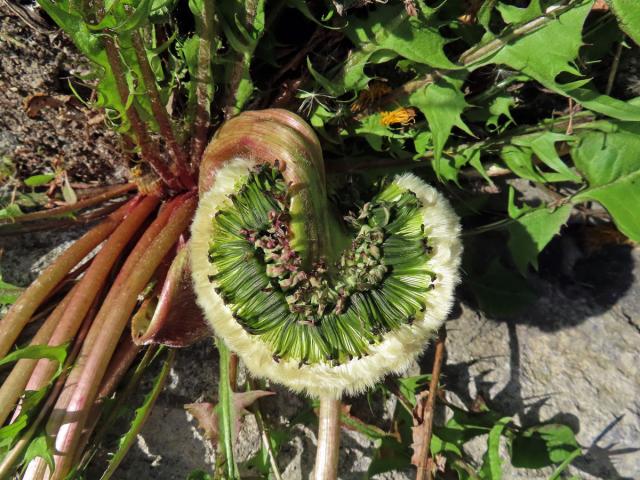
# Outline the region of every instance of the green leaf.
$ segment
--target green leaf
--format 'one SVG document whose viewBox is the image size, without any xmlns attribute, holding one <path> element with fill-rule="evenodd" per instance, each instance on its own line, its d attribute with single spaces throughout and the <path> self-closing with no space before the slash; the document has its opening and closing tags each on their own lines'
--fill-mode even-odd
<svg viewBox="0 0 640 480">
<path fill-rule="evenodd" d="M 271 468 L 269 457 L 269 453 L 264 443 L 261 443 L 261 449 L 248 461 L 246 465 L 253 468 L 257 471 L 263 474 L 266 478 L 270 478 L 269 475 Z M 282 445 L 288 441 L 290 437 L 290 433 L 283 430 L 269 430 L 268 436 L 272 452 L 277 457 L 279 451 Z"/>
<path fill-rule="evenodd" d="M 127 432 L 120 438 L 117 451 L 113 454 L 105 471 L 101 476 L 101 480 L 106 480 L 112 477 L 116 470 L 135 441 L 144 424 L 149 416 L 154 405 L 164 386 L 175 357 L 175 350 L 170 349 L 164 362 L 162 368 L 154 380 L 151 390 L 147 393 L 141 406 L 136 409 L 134 417 Z"/>
<path fill-rule="evenodd" d="M 487 450 L 483 459 L 483 464 L 480 471 L 481 478 L 488 480 L 502 480 L 502 464 L 499 451 L 500 447 L 500 440 L 502 433 L 507 425 L 511 421 L 511 417 L 504 417 L 497 422 L 492 428 L 489 434 L 487 445 Z"/>
<path fill-rule="evenodd" d="M 430 380 L 431 376 L 429 373 L 420 375 L 408 377 L 401 377 L 397 379 L 399 389 L 402 395 L 410 402 L 412 406 L 416 406 L 416 395 L 418 391 L 423 390 Z"/>
<path fill-rule="evenodd" d="M 58 362 L 58 371 L 55 375 L 59 375 L 62 370 L 67 353 L 67 344 L 58 346 L 40 345 L 31 345 L 21 348 L 10 353 L 0 360 L 0 366 L 22 359 L 46 359 L 53 360 Z"/>
<path fill-rule="evenodd" d="M 556 79 L 562 72 L 578 77 L 582 76 L 574 63 L 583 44 L 582 37 L 583 24 L 591 9 L 593 0 L 582 0 L 537 30 L 510 41 L 505 40 L 503 45 L 497 52 L 473 67 L 489 64 L 504 64 L 531 77 L 555 92 L 573 98 L 586 108 L 621 120 L 640 121 L 640 107 L 621 101 L 587 88 L 581 88 L 589 80 L 581 80 L 567 84 L 559 84 Z M 549 50 L 549 45 L 555 46 Z"/>
<path fill-rule="evenodd" d="M 578 133 L 580 140 L 573 148 L 572 155 L 575 165 L 588 181 L 589 187 L 573 197 L 573 202 L 582 202 L 592 200 L 600 202 L 612 216 L 619 230 L 636 242 L 640 240 L 640 216 L 637 209 L 640 204 L 640 136 L 640 125 L 628 123 L 611 123 L 617 126 L 617 131 L 610 133 L 599 131 L 586 131 Z"/>
<path fill-rule="evenodd" d="M 24 180 L 24 184 L 29 187 L 36 187 L 49 184 L 53 180 L 57 177 L 53 174 L 40 174 L 31 176 Z"/>
<path fill-rule="evenodd" d="M 51 471 L 53 472 L 55 468 L 55 464 L 52 452 L 54 450 L 48 445 L 46 433 L 42 433 L 30 442 L 24 454 L 22 461 L 23 465 L 28 465 L 34 458 L 42 458 L 46 463 Z"/>
<path fill-rule="evenodd" d="M 20 216 L 24 214 L 18 204 L 12 203 L 4 208 L 0 209 L 0 220 L 11 219 Z"/>
<path fill-rule="evenodd" d="M 543 10 L 539 0 L 530 0 L 529 4 L 526 8 L 521 8 L 511 5 L 503 3 L 498 3 L 497 8 L 501 14 L 505 22 L 510 24 L 527 22 L 543 14 Z"/>
<path fill-rule="evenodd" d="M 338 73 L 334 78 L 333 94 L 340 94 L 350 90 L 359 90 L 365 87 L 371 79 L 363 72 L 367 63 L 383 63 L 399 56 L 417 63 L 437 68 L 454 69 L 455 65 L 445 55 L 444 50 L 447 40 L 439 33 L 437 20 L 435 15 L 416 17 L 409 16 L 402 4 L 380 6 L 364 19 L 351 17 L 345 32 L 356 47 Z"/>
<path fill-rule="evenodd" d="M 461 90 L 463 78 L 443 77 L 415 92 L 410 95 L 409 102 L 418 108 L 426 117 L 433 136 L 433 141 L 435 162 L 434 169 L 437 175 L 441 176 L 441 161 L 444 148 L 453 127 L 456 126 L 472 136 L 473 134 L 462 120 L 461 114 L 468 105 Z"/>
<path fill-rule="evenodd" d="M 519 272 L 524 275 L 529 265 L 538 268 L 537 257 L 553 237 L 567 221 L 573 205 L 567 204 L 553 210 L 545 206 L 540 207 L 526 213 L 518 218 L 507 227 L 510 236 L 508 246 L 514 261 Z"/>
<path fill-rule="evenodd" d="M 535 169 L 545 181 L 568 181 L 579 182 L 582 178 L 569 168 L 560 158 L 556 149 L 555 144 L 560 141 L 569 142 L 575 139 L 571 136 L 548 131 L 537 134 L 520 136 L 513 139 L 512 144 L 524 147 L 529 147 L 539 160 L 548 167 L 553 170 L 553 173 L 546 173 L 538 168 Z"/>
<path fill-rule="evenodd" d="M 516 434 L 510 443 L 512 465 L 518 468 L 525 468 L 534 469 L 546 467 L 555 464 L 560 464 L 574 455 L 577 450 L 580 454 L 581 450 L 570 427 L 559 424 L 548 424 L 530 427 Z"/>
<path fill-rule="evenodd" d="M 374 452 L 371 463 L 368 468 L 366 478 L 370 478 L 375 475 L 390 471 L 404 469 L 410 464 L 411 455 L 409 449 L 403 444 L 399 442 L 393 437 L 384 437 L 376 442 L 376 449 Z"/>
<path fill-rule="evenodd" d="M 617 19 L 621 29 L 626 33 L 640 46 L 640 9 L 637 0 L 607 0 L 607 2 L 610 6 Z"/>
<path fill-rule="evenodd" d="M 532 302 L 537 298 L 529 285 L 523 277 L 505 268 L 499 259 L 494 259 L 484 274 L 470 276 L 467 283 L 473 291 L 482 311 L 489 315 L 498 317 L 511 314 L 521 309 Z"/>
<path fill-rule="evenodd" d="M 0 306 L 10 305 L 14 303 L 22 293 L 23 289 L 19 287 L 9 283 L 2 280 L 2 276 L 0 274 Z"/>
</svg>

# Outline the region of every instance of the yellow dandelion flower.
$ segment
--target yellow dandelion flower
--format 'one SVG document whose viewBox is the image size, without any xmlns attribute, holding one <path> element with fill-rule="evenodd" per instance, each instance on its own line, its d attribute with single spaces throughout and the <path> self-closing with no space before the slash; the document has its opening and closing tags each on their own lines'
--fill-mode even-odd
<svg viewBox="0 0 640 480">
<path fill-rule="evenodd" d="M 412 108 L 407 108 L 401 107 L 389 112 L 381 112 L 381 117 L 380 121 L 382 125 L 386 126 L 390 126 L 396 124 L 405 126 L 411 124 L 415 122 L 416 111 Z"/>
</svg>

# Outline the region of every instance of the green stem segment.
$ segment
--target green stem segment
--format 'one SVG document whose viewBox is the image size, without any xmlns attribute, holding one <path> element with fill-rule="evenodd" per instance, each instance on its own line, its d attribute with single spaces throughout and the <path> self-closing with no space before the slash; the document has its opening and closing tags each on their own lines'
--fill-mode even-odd
<svg viewBox="0 0 640 480">
<path fill-rule="evenodd" d="M 231 352 L 222 339 L 218 338 L 216 342 L 220 358 L 219 359 L 219 406 L 220 410 L 219 423 L 220 438 L 222 439 L 223 449 L 226 459 L 226 475 L 228 480 L 234 480 L 239 478 L 238 469 L 234 459 L 233 448 L 234 425 L 231 383 L 230 370 Z"/>
</svg>

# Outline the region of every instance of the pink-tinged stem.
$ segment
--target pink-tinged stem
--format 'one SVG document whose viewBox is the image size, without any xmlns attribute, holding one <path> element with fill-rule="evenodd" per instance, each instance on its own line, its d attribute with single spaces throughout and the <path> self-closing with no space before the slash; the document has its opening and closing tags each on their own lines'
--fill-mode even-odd
<svg viewBox="0 0 640 480">
<path fill-rule="evenodd" d="M 44 404 L 39 407 L 38 414 L 29 428 L 16 443 L 3 459 L 0 465 L 0 478 L 8 478 L 16 463 L 22 458 L 22 454 L 29 444 L 42 423 L 51 410 L 64 386 L 66 379 L 65 372 L 69 370 L 65 368 L 60 376 L 56 381 L 47 398 Z M 67 356 L 64 366 L 68 367 L 74 362 L 81 348 L 83 341 L 88 333 L 89 327 L 97 311 L 98 302 L 96 298 L 93 304 L 83 323 L 73 346 Z M 33 468 L 39 469 L 45 472 L 40 465 L 34 464 Z M 37 460 L 43 460 L 40 456 Z M 46 463 L 42 462 L 45 468 Z"/>
<path fill-rule="evenodd" d="M 320 398 L 318 437 L 316 459 L 312 480 L 335 480 L 337 477 L 340 436 L 340 421 L 341 401 L 331 398 Z"/>
<path fill-rule="evenodd" d="M 139 354 L 141 347 L 134 344 L 129 335 L 125 333 L 122 337 L 120 342 L 105 374 L 98 392 L 96 400 L 88 417 L 88 421 L 82 434 L 77 451 L 78 458 L 75 463 L 77 465 L 99 420 L 103 406 L 104 400 L 113 393 Z M 107 419 L 107 425 L 111 426 L 112 422 Z M 100 431 L 96 434 L 100 436 Z"/>
<path fill-rule="evenodd" d="M 75 242 L 48 267 L 23 293 L 0 322 L 0 358 L 7 354 L 22 330 L 36 310 L 69 271 L 106 238 L 110 235 L 139 200 L 135 198 L 112 214 L 104 221 L 92 229 Z"/>
<path fill-rule="evenodd" d="M 120 291 L 112 302 L 105 302 L 98 315 L 100 321 L 96 321 L 101 327 L 90 352 L 81 352 L 75 367 L 81 372 L 65 413 L 55 442 L 56 455 L 55 459 L 56 465 L 52 478 L 56 480 L 63 480 L 71 469 L 79 439 L 94 401 L 97 395 L 99 386 L 118 341 L 136 304 L 138 295 L 145 287 L 164 258 L 190 223 L 197 203 L 197 198 L 189 193 L 174 200 L 171 215 L 171 219 L 153 240 L 129 275 L 124 277 L 120 273 L 115 283 L 121 285 Z"/>
<path fill-rule="evenodd" d="M 97 295 L 102 289 L 113 266 L 125 248 L 150 214 L 155 210 L 159 202 L 158 197 L 148 196 L 141 200 L 107 240 L 80 281 L 63 313 L 59 323 L 49 340 L 48 345 L 55 346 L 65 344 L 74 338 L 86 314 Z M 37 390 L 48 383 L 56 371 L 56 362 L 42 358 L 38 363 L 27 385 L 27 390 Z"/>
<path fill-rule="evenodd" d="M 128 118 L 135 136 L 143 158 L 156 172 L 167 185 L 171 186 L 176 184 L 175 178 L 170 170 L 160 156 L 157 146 L 153 143 L 146 126 L 140 117 L 136 109 L 136 101 L 134 100 L 126 112 Z M 103 40 L 106 54 L 113 73 L 116 80 L 116 85 L 121 101 L 126 105 L 130 94 L 123 69 L 119 49 L 114 41 L 109 35 L 105 35 Z"/>
<path fill-rule="evenodd" d="M 38 361 L 37 359 L 22 359 L 17 362 L 8 376 L 5 380 L 0 388 L 0 425 L 2 425 L 16 405 L 17 401 L 24 391 L 30 377 Z M 39 329 L 31 341 L 29 345 L 46 345 L 48 342 L 70 300 L 72 293 L 78 287 L 76 286 L 56 307 Z"/>
</svg>

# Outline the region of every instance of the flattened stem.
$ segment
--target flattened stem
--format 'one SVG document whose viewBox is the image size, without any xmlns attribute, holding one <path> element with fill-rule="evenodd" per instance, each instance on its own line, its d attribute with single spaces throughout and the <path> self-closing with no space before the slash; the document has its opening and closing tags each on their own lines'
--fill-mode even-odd
<svg viewBox="0 0 640 480">
<path fill-rule="evenodd" d="M 226 122 L 218 131 L 205 151 L 200 172 L 199 186 L 201 194 L 206 193 L 214 184 L 217 171 L 232 159 L 245 158 L 252 160 L 256 165 L 265 164 L 277 166 L 288 183 L 291 198 L 290 211 L 291 217 L 290 230 L 292 248 L 301 256 L 305 269 L 322 258 L 330 257 L 330 248 L 327 209 L 326 180 L 321 148 L 317 137 L 311 128 L 298 116 L 288 111 L 280 109 L 269 109 L 265 110 L 245 112 Z"/>
</svg>

